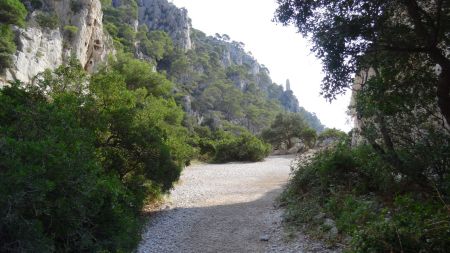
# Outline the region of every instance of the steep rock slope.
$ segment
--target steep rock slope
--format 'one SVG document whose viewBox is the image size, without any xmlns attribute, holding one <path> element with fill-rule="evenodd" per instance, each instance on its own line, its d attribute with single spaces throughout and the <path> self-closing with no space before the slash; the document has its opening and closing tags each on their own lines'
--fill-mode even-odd
<svg viewBox="0 0 450 253">
<path fill-rule="evenodd" d="M 107 34 L 103 32 L 103 16 L 100 0 L 87 0 L 73 1 L 69 0 L 53 1 L 41 1 L 39 6 L 32 5 L 32 1 L 23 1 L 29 11 L 26 28 L 15 28 L 17 44 L 17 50 L 13 57 L 14 66 L 6 71 L 6 75 L 2 78 L 4 83 L 7 80 L 17 79 L 24 82 L 28 82 L 37 74 L 47 69 L 54 69 L 65 61 L 71 56 L 75 56 L 86 70 L 91 72 L 95 70 L 96 66 L 103 61 L 112 50 L 111 42 Z"/>
<path fill-rule="evenodd" d="M 192 26 L 186 9 L 180 9 L 165 0 L 138 0 L 138 19 L 140 25 L 145 24 L 151 30 L 161 30 L 168 33 L 176 44 L 185 51 L 192 49 L 192 42 L 190 36 Z"/>
</svg>

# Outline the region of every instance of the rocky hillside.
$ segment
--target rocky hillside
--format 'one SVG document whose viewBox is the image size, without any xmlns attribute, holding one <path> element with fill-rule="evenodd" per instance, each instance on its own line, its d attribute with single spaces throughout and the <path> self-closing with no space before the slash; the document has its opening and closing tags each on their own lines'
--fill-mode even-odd
<svg viewBox="0 0 450 253">
<path fill-rule="evenodd" d="M 207 36 L 202 32 L 193 28 L 186 9 L 179 8 L 165 0 L 115 0 L 111 1 L 89 0 L 74 1 L 70 0 L 22 0 L 28 11 L 25 27 L 13 26 L 17 50 L 12 56 L 12 63 L 1 78 L 1 83 L 16 79 L 27 83 L 37 74 L 47 69 L 54 69 L 72 56 L 77 58 L 85 70 L 92 72 L 106 60 L 108 54 L 113 54 L 117 51 L 133 54 L 137 58 L 148 61 L 153 64 L 158 72 L 166 74 L 175 84 L 174 92 L 178 101 L 196 124 L 209 124 L 213 127 L 221 127 L 223 121 L 243 126 L 256 133 L 269 124 L 277 113 L 284 111 L 301 113 L 314 129 L 321 131 L 323 127 L 318 118 L 300 107 L 297 99 L 289 88 L 284 90 L 282 86 L 273 83 L 269 75 L 269 70 L 246 51 L 242 42 L 232 41 L 228 35 Z"/>
<path fill-rule="evenodd" d="M 190 35 L 192 28 L 190 20 L 186 9 L 180 9 L 164 0 L 137 0 L 138 8 L 138 25 L 142 25 L 144 24 L 151 30 L 162 30 L 169 34 L 176 45 L 186 51 L 192 49 L 192 43 Z M 116 2 L 115 7 L 119 6 Z"/>
</svg>

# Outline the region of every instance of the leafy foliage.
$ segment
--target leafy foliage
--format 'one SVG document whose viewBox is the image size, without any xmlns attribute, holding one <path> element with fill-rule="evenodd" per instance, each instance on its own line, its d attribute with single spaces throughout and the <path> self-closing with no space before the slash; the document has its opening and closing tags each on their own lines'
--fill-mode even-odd
<svg viewBox="0 0 450 253">
<path fill-rule="evenodd" d="M 8 25 L 0 24 L 0 72 L 4 72 L 4 70 L 12 65 L 12 60 L 11 56 L 16 50 L 16 46 L 14 42 L 14 37 L 13 33 L 11 29 Z"/>
<path fill-rule="evenodd" d="M 1 0 L 0 3 L 0 74 L 4 73 L 4 70 L 12 65 L 12 61 L 11 56 L 16 50 L 16 46 L 14 40 L 14 35 L 11 29 L 11 25 L 17 25 L 22 26 L 24 25 L 27 12 L 24 5 L 18 0 Z"/>
<path fill-rule="evenodd" d="M 53 13 L 41 12 L 36 15 L 36 21 L 42 28 L 55 29 L 60 25 L 60 21 L 57 15 Z"/>
<path fill-rule="evenodd" d="M 135 19 L 137 21 L 138 13 L 138 8 L 137 4 L 135 0 L 120 1 L 120 6 L 112 6 L 111 1 L 105 1 L 102 3 L 102 7 L 104 15 L 104 26 L 108 33 L 113 37 L 114 43 L 115 48 L 126 52 L 135 53 L 136 33 L 132 25 Z"/>
<path fill-rule="evenodd" d="M 320 147 L 322 145 L 326 146 L 331 143 L 334 143 L 338 141 L 344 141 L 344 142 L 348 139 L 348 135 L 344 132 L 334 128 L 331 129 L 327 128 L 317 136 L 317 143 Z"/>
<path fill-rule="evenodd" d="M 79 117 L 81 99 L 69 93 L 55 94 L 51 103 L 39 92 L 27 92 L 15 86 L 10 88 L 6 87 L 1 92 L 0 100 L 2 105 L 0 138 L 3 147 L 0 152 L 1 160 L 0 212 L 2 217 L 0 221 L 0 237 L 2 242 L 0 251 L 8 252 L 31 251 L 50 252 L 57 251 L 114 250 L 131 250 L 135 245 L 139 228 L 135 209 L 129 204 L 136 201 L 115 175 L 106 173 L 102 169 L 96 156 L 95 145 L 96 139 L 94 131 L 83 125 Z M 114 228 L 114 233 L 109 229 Z"/>
<path fill-rule="evenodd" d="M 25 25 L 24 24 L 27 13 L 27 11 L 24 5 L 18 0 L 1 0 L 0 3 L 0 23 L 2 24 L 6 24 L 10 25 L 13 24 L 21 26 Z"/>
<path fill-rule="evenodd" d="M 172 54 L 174 50 L 174 46 L 172 40 L 168 35 L 168 34 L 162 31 L 154 31 L 148 32 L 148 27 L 147 29 L 145 25 L 140 27 L 140 33 L 144 33 L 142 35 L 138 34 L 138 36 L 142 36 L 140 41 L 144 53 L 149 56 L 157 62 L 161 61 L 163 58 L 167 57 Z"/>
<path fill-rule="evenodd" d="M 240 161 L 261 161 L 269 154 L 271 150 L 270 146 L 249 133 L 245 133 L 237 137 L 231 136 L 222 139 L 216 144 L 214 162 Z"/>
<path fill-rule="evenodd" d="M 435 75 L 430 83 L 435 90 L 436 103 L 447 122 L 450 123 L 450 60 L 445 52 L 449 42 L 449 25 L 450 6 L 442 1 L 421 0 L 403 1 L 390 1 L 386 0 L 376 1 L 361 0 L 355 1 L 340 0 L 330 1 L 302 1 L 278 0 L 277 19 L 284 24 L 294 24 L 304 36 L 310 36 L 314 44 L 313 50 L 322 61 L 324 66 L 325 78 L 322 86 L 325 97 L 331 99 L 352 85 L 352 75 L 359 71 L 371 68 L 376 70 L 383 69 L 383 59 L 387 58 L 394 62 L 388 67 L 403 68 L 402 75 L 391 76 L 395 81 L 392 85 L 403 85 L 408 78 L 421 75 Z M 436 74 L 433 68 L 420 68 L 429 64 L 441 66 L 440 73 Z M 421 82 L 407 83 L 413 87 L 422 86 Z M 420 65 L 411 65 L 410 62 L 418 62 L 419 58 Z"/>
<path fill-rule="evenodd" d="M 344 142 L 331 149 L 324 150 L 310 161 L 298 165 L 294 172 L 294 176 L 283 196 L 283 202 L 287 204 L 287 220 L 293 224 L 302 225 L 306 224 L 311 232 L 318 231 L 323 221 L 317 218 L 317 214 L 323 212 L 326 216 L 335 220 L 337 227 L 342 234 L 351 236 L 351 241 L 348 241 L 348 251 L 353 252 L 420 251 L 429 252 L 444 252 L 449 243 L 448 234 L 450 223 L 450 213 L 448 209 L 448 192 L 444 191 L 437 185 L 435 189 L 424 190 L 411 184 L 411 178 L 400 175 L 391 165 L 370 146 L 362 146 L 352 149 Z M 315 235 L 326 238 L 322 232 Z"/>
<path fill-rule="evenodd" d="M 317 137 L 315 130 L 309 128 L 303 118 L 298 114 L 290 113 L 292 114 L 278 114 L 275 119 L 271 126 L 267 129 L 263 131 L 262 136 L 265 140 L 273 145 L 277 148 L 282 145 L 286 145 L 286 148 L 289 149 L 294 146 L 293 139 L 296 138 L 303 140 L 308 146 L 312 147 L 314 144 Z"/>
<path fill-rule="evenodd" d="M 354 111 L 359 128 L 353 130 L 354 137 L 359 138 L 363 146 L 351 148 L 342 145 L 318 155 L 311 163 L 300 165 L 291 184 L 291 190 L 286 193 L 291 204 L 295 206 L 293 199 L 300 199 L 313 204 L 311 209 L 324 210 L 335 220 L 340 230 L 352 236 L 351 250 L 355 252 L 445 252 L 449 242 L 448 237 L 450 215 L 448 207 L 450 193 L 449 188 L 449 113 L 450 61 L 445 51 L 448 46 L 449 6 L 441 1 L 290 1 L 280 0 L 277 15 L 278 20 L 285 24 L 294 23 L 304 35 L 310 36 L 315 44 L 313 51 L 323 60 L 326 76 L 324 80 L 323 91 L 326 97 L 332 98 L 352 84 L 352 74 L 357 73 Z M 292 213 L 302 213 L 297 206 Z M 319 194 L 315 200 L 311 193 Z"/>
<path fill-rule="evenodd" d="M 65 25 L 67 26 L 64 26 L 64 31 L 66 35 L 69 39 L 73 39 L 76 35 L 78 31 L 78 27 L 69 25 Z"/>
<path fill-rule="evenodd" d="M 1 168 L 0 227 L 1 251 L 23 251 L 38 250 L 43 252 L 62 251 L 132 251 L 139 239 L 140 228 L 139 214 L 146 201 L 152 201 L 170 189 L 179 176 L 182 168 L 191 158 L 194 152 L 187 144 L 187 131 L 181 124 L 184 114 L 171 98 L 162 99 L 158 82 L 147 76 L 149 85 L 141 87 L 127 84 L 145 79 L 128 79 L 139 74 L 128 70 L 138 63 L 122 56 L 89 78 L 84 72 L 76 59 L 70 60 L 68 65 L 63 65 L 53 72 L 47 71 L 36 77 L 33 84 L 22 90 L 16 85 L 2 90 L 0 100 L 2 105 L 0 131 L 0 141 L 3 147 L 0 152 L 2 157 Z M 166 80 L 161 86 L 168 85 Z"/>
</svg>

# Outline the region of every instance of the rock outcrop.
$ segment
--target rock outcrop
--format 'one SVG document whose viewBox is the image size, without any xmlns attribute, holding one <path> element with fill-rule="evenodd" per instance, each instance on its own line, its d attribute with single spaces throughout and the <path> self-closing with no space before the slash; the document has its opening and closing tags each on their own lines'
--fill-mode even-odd
<svg viewBox="0 0 450 253">
<path fill-rule="evenodd" d="M 139 14 L 139 25 L 145 24 L 151 30 L 161 30 L 167 32 L 177 46 L 186 51 L 192 49 L 191 32 L 192 26 L 186 9 L 176 7 L 174 4 L 170 3 L 166 0 L 138 0 Z"/>
<path fill-rule="evenodd" d="M 375 71 L 371 68 L 368 70 L 360 71 L 355 77 L 354 82 L 352 88 L 352 96 L 349 108 L 350 108 L 350 116 L 352 117 L 353 125 L 352 137 L 351 146 L 357 146 L 365 142 L 364 138 L 362 137 L 360 133 L 364 123 L 362 119 L 358 117 L 356 110 L 356 96 L 358 92 L 365 84 L 371 77 L 375 76 Z"/>
<path fill-rule="evenodd" d="M 17 79 L 24 82 L 28 82 L 37 74 L 47 69 L 53 69 L 57 67 L 72 56 L 76 57 L 85 70 L 91 72 L 95 70 L 99 63 L 105 60 L 106 56 L 113 51 L 111 39 L 103 32 L 101 4 L 99 0 L 79 0 L 74 8 L 74 1 L 70 0 L 60 0 L 58 1 L 46 1 L 47 6 L 45 10 L 35 10 L 30 12 L 26 28 L 15 28 L 17 44 L 17 50 L 13 57 L 14 66 L 7 70 L 3 82 L 8 80 Z M 58 22 L 57 27 L 53 29 L 46 27 L 42 27 L 37 21 L 38 15 L 55 15 Z"/>
<path fill-rule="evenodd" d="M 243 42 L 230 41 L 228 35 L 222 35 L 216 34 L 216 36 L 200 36 L 192 38 L 194 47 L 198 44 L 208 44 L 221 49 L 220 62 L 223 68 L 227 68 L 233 66 L 246 66 L 248 70 L 248 77 L 243 78 L 242 76 L 238 75 L 229 77 L 237 87 L 243 90 L 246 88 L 249 83 L 255 83 L 262 91 L 267 91 L 268 86 L 272 84 L 267 68 L 260 64 L 258 62 L 250 53 L 245 51 Z"/>
</svg>

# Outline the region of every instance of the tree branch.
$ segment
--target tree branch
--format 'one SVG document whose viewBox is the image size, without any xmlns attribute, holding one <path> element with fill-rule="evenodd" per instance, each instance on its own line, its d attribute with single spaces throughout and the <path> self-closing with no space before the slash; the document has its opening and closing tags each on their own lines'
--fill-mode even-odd
<svg viewBox="0 0 450 253">
<path fill-rule="evenodd" d="M 412 0 L 405 0 L 403 1 L 407 9 L 408 14 L 410 17 L 414 25 L 414 29 L 419 37 L 423 39 L 428 43 L 427 47 L 432 47 L 433 45 L 432 44 L 431 37 L 421 19 L 421 13 L 422 11 L 417 2 L 418 1 Z"/>
<path fill-rule="evenodd" d="M 381 43 L 380 47 L 384 50 L 389 51 L 401 52 L 410 53 L 427 53 L 431 51 L 431 49 L 426 47 L 409 47 L 411 48 L 406 47 L 402 47 L 390 45 L 382 45 Z"/>
<path fill-rule="evenodd" d="M 437 8 L 435 30 L 434 32 L 433 43 L 436 44 L 438 43 L 438 39 L 441 27 L 441 23 L 442 11 L 443 0 L 437 0 L 436 7 Z"/>
</svg>

